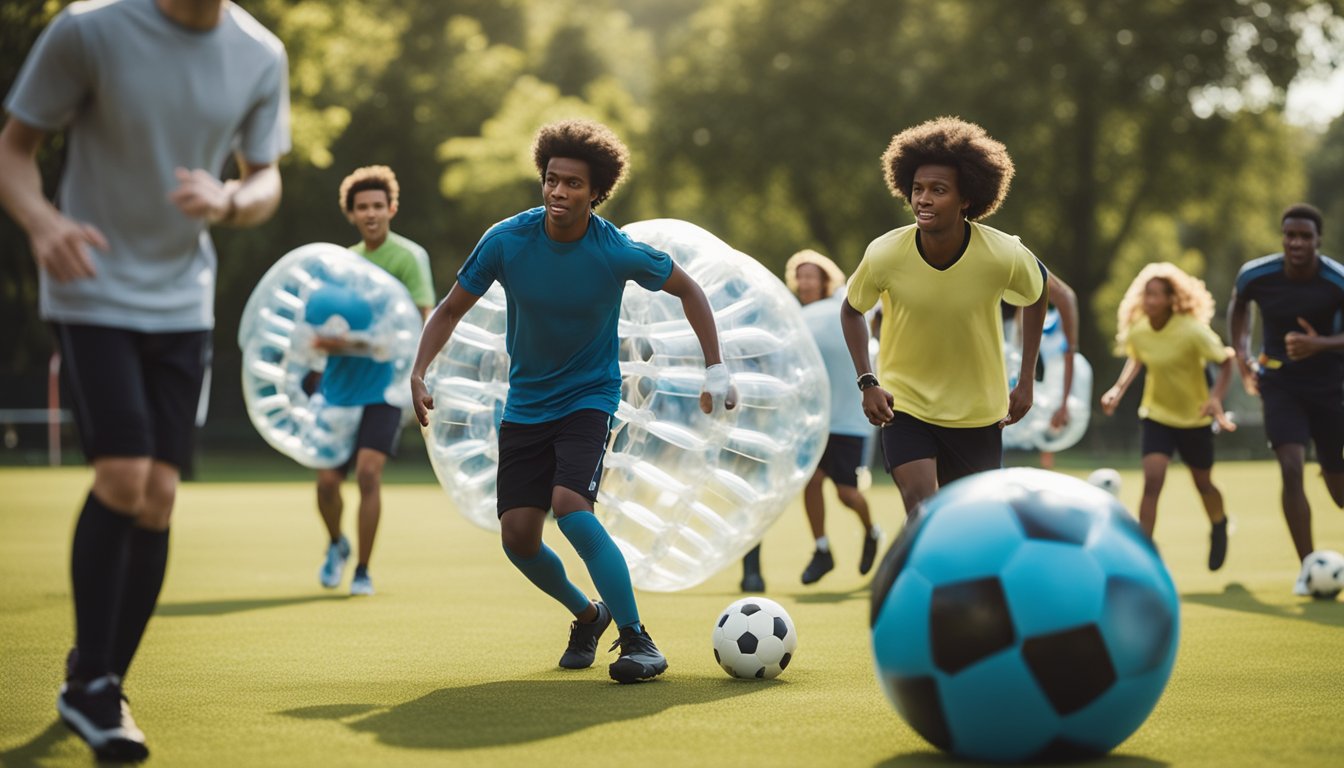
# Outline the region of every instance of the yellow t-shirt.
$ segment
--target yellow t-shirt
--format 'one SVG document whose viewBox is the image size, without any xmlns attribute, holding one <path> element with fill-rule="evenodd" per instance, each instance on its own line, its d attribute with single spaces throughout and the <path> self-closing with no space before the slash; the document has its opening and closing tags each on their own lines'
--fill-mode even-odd
<svg viewBox="0 0 1344 768">
<path fill-rule="evenodd" d="M 1228 356 L 1223 342 L 1209 326 L 1186 314 L 1173 314 L 1161 330 L 1154 330 L 1146 316 L 1139 319 L 1130 329 L 1126 343 L 1126 354 L 1144 364 L 1147 375 L 1138 415 L 1173 428 L 1192 428 L 1206 426 L 1212 422 L 1212 417 L 1200 415 L 1199 411 L 1209 397 L 1209 388 L 1205 373 L 1206 362 L 1222 363 Z"/>
<path fill-rule="evenodd" d="M 1044 268 L 1017 237 L 974 222 L 965 252 L 949 266 L 940 270 L 929 265 L 917 249 L 915 224 L 894 230 L 872 241 L 851 280 L 847 298 L 853 308 L 864 313 L 881 300 L 883 311 L 877 373 L 882 386 L 894 396 L 894 409 L 939 426 L 960 428 L 983 427 L 996 423 L 1007 414 L 1008 390 L 1005 372 L 1000 301 L 1022 306 L 1035 304 L 1044 289 Z"/>
</svg>

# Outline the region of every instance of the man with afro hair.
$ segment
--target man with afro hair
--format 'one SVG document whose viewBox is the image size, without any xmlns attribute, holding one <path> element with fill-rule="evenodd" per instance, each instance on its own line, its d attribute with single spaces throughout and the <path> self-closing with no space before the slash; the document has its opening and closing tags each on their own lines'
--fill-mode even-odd
<svg viewBox="0 0 1344 768">
<path fill-rule="evenodd" d="M 599 637 L 614 620 L 619 630 L 620 657 L 609 666 L 609 677 L 623 684 L 652 679 L 666 670 L 667 663 L 640 621 L 628 567 L 619 549 L 593 513 L 610 424 L 621 394 L 617 330 L 622 297 L 627 281 L 677 296 L 698 339 L 707 367 L 699 405 L 705 413 L 735 406 L 736 394 L 722 360 L 713 314 L 702 289 L 664 253 L 634 240 L 594 212 L 622 180 L 628 160 L 627 148 L 608 127 L 580 119 L 544 125 L 536 135 L 532 151 L 541 182 L 542 204 L 490 227 L 458 273 L 458 281 L 428 319 L 411 372 L 412 402 L 424 427 L 434 403 L 423 379 L 429 365 L 449 339 L 463 316 L 496 281 L 505 289 L 507 313 L 506 346 L 510 356 L 509 391 L 499 431 L 497 506 L 505 555 L 532 583 L 573 613 L 568 646 L 559 663 L 562 668 L 583 669 L 593 665 Z M 553 511 L 559 528 L 583 560 L 602 600 L 595 602 L 568 580 L 561 559 L 541 541 L 547 511 Z"/>
<path fill-rule="evenodd" d="M 863 412 L 879 430 L 884 463 L 901 492 L 908 516 L 941 486 L 969 474 L 1002 466 L 1002 427 L 1020 421 L 1032 405 L 1036 362 L 1048 297 L 1045 268 L 1017 238 L 979 223 L 1004 201 L 1014 168 L 1006 149 L 979 126 L 953 117 L 940 117 L 896 134 L 882 157 L 886 182 L 894 195 L 909 204 L 916 221 L 874 239 L 852 277 L 840 317 L 863 396 Z M 1021 372 L 1010 393 L 1005 374 L 1000 300 L 1024 307 Z M 877 375 L 870 368 L 865 312 L 882 302 L 881 342 Z"/>
<path fill-rule="evenodd" d="M 1344 313 L 1344 265 L 1318 252 L 1324 225 L 1321 212 L 1312 205 L 1301 203 L 1290 206 L 1281 216 L 1282 251 L 1247 262 L 1238 272 L 1229 308 L 1229 332 L 1246 392 L 1261 397 L 1266 435 L 1281 469 L 1283 514 L 1302 569 L 1293 591 L 1299 597 L 1309 594 L 1305 578 L 1314 548 L 1310 507 L 1304 488 L 1306 449 L 1314 441 L 1324 483 L 1334 504 L 1344 509 L 1344 374 L 1344 333 L 1339 320 Z M 1259 308 L 1262 330 L 1262 353 L 1252 358 L 1250 347 L 1251 324 L 1249 306 L 1253 301 Z"/>
</svg>

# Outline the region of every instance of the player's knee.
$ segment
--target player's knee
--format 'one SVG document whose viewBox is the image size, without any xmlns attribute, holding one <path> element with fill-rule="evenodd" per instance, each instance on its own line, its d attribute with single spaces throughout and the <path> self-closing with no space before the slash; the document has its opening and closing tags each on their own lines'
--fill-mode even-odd
<svg viewBox="0 0 1344 768">
<path fill-rule="evenodd" d="M 116 511 L 136 516 L 143 510 L 148 492 L 151 464 L 149 458 L 144 459 L 128 459 L 102 460 L 95 462 L 94 495 L 104 504 Z"/>
<path fill-rule="evenodd" d="M 356 480 L 361 494 L 368 495 L 379 492 L 381 484 L 382 465 L 366 465 L 362 464 L 357 467 L 356 474 Z"/>
<path fill-rule="evenodd" d="M 591 511 L 592 505 L 588 499 L 572 489 L 557 486 L 552 491 L 552 509 L 557 518 L 579 511 Z"/>
<path fill-rule="evenodd" d="M 533 531 L 530 527 L 516 524 L 509 524 L 506 517 L 501 523 L 501 542 L 505 549 L 516 557 L 527 558 L 535 557 L 540 550 L 541 540 L 539 533 Z"/>
</svg>

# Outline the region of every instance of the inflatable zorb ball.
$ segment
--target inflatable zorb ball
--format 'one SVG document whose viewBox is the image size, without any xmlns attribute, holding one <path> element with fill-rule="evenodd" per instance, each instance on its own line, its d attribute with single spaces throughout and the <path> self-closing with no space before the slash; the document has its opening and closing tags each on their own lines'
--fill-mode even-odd
<svg viewBox="0 0 1344 768">
<path fill-rule="evenodd" d="M 1179 634 L 1179 605 L 1174 585 L 1152 542 L 1113 496 L 1076 478 L 1035 469 L 1021 468 L 980 473 L 951 483 L 925 502 L 884 558 L 871 588 L 872 646 L 879 680 L 889 700 L 909 725 L 932 745 L 964 758 L 1002 762 L 1080 759 L 1104 755 L 1134 732 L 1153 710 L 1172 672 Z"/>
<path fill-rule="evenodd" d="M 324 371 L 329 356 L 313 346 L 319 337 L 340 337 L 358 345 L 371 360 L 391 366 L 391 382 L 384 391 L 385 401 L 405 408 L 409 400 L 408 374 L 420 333 L 421 315 L 404 285 L 389 273 L 344 247 L 316 242 L 293 250 L 275 263 L 258 282 L 242 313 L 238 337 L 242 355 L 242 389 L 250 420 L 268 444 L 303 465 L 317 470 L 343 465 L 351 455 L 362 407 L 332 406 L 319 395 L 309 396 L 302 384 L 311 371 Z"/>
<path fill-rule="evenodd" d="M 1039 350 L 1043 378 L 1036 381 L 1033 391 L 1033 406 L 1022 420 L 1004 428 L 1002 435 L 1004 448 L 1058 452 L 1075 445 L 1085 434 L 1090 420 L 1093 372 L 1089 362 L 1080 354 L 1075 354 L 1072 385 L 1066 400 L 1070 421 L 1063 428 L 1056 430 L 1050 427 L 1051 418 L 1058 409 L 1062 395 L 1067 342 L 1058 313 L 1053 309 L 1047 314 Z M 1005 364 L 1011 387 L 1016 384 L 1021 364 L 1021 349 L 1012 344 L 1005 344 Z"/>
<path fill-rule="evenodd" d="M 782 282 L 754 260 L 691 223 L 666 219 L 634 223 L 624 228 L 631 237 L 668 253 L 703 289 L 714 312 L 724 357 L 740 396 L 736 410 L 704 415 L 697 404 L 705 373 L 701 349 L 676 297 L 630 285 L 624 295 L 619 329 L 622 398 L 614 419 L 596 511 L 628 562 L 634 584 L 646 590 L 673 591 L 695 586 L 752 548 L 813 473 L 829 432 L 829 385 L 820 354 L 802 318 L 799 304 Z M 462 514 L 485 529 L 498 530 L 495 500 L 498 422 L 507 393 L 508 359 L 504 345 L 505 302 L 497 285 L 467 313 L 427 373 L 426 382 L 435 403 L 426 443 L 439 480 Z"/>
</svg>

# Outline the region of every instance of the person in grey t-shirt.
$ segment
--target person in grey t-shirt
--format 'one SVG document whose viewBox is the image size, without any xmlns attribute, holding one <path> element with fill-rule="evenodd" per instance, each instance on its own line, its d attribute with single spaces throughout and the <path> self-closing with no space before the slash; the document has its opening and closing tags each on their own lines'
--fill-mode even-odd
<svg viewBox="0 0 1344 768">
<path fill-rule="evenodd" d="M 104 0 L 73 3 L 59 14 L 38 38 L 4 104 L 9 117 L 0 133 L 0 204 L 27 233 L 40 278 L 40 312 L 56 331 L 83 449 L 94 468 L 94 480 L 76 527 L 70 559 L 77 635 L 57 705 L 61 718 L 103 758 L 142 760 L 149 752 L 122 698 L 121 684 L 156 604 L 167 560 L 168 528 L 180 474 L 188 464 L 195 419 L 209 356 L 216 263 L 208 228 L 212 225 L 251 226 L 267 220 L 278 206 L 281 188 L 277 159 L 289 149 L 287 62 L 282 43 L 243 10 L 222 0 Z M 68 149 L 56 207 L 44 197 L 35 156 L 48 132 L 65 131 Z M 236 155 L 242 178 L 223 182 L 218 176 L 232 152 Z"/>
</svg>

